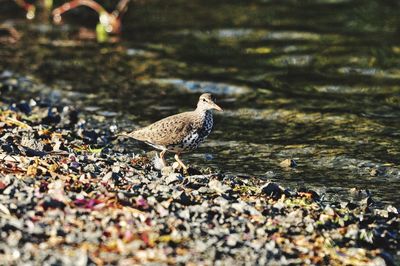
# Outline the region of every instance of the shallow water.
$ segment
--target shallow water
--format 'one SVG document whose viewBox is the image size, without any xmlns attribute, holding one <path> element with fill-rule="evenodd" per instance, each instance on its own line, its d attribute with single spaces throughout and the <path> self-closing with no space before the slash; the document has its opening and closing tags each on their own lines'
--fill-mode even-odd
<svg viewBox="0 0 400 266">
<path fill-rule="evenodd" d="M 78 35 L 80 25 L 94 30 L 96 15 L 83 10 L 67 15 L 65 26 L 54 26 L 40 22 L 27 22 L 23 17 L 23 12 L 11 4 L 2 3 L 0 21 L 11 20 L 24 35 L 17 44 L 0 44 L 0 71 L 9 70 L 29 77 L 63 93 L 64 97 L 77 97 L 86 107 L 97 106 L 91 112 L 112 115 L 116 112 L 116 121 L 123 131 L 147 124 L 165 116 L 193 108 L 200 92 L 212 91 L 225 111 L 216 115 L 215 130 L 204 145 L 193 154 L 184 157 L 192 164 L 213 167 L 229 173 L 251 175 L 277 180 L 291 186 L 314 186 L 344 197 L 353 188 L 370 190 L 375 198 L 400 206 L 400 198 L 397 193 L 400 187 L 400 19 L 398 12 L 400 5 L 398 1 L 349 1 L 219 1 L 154 1 L 133 4 L 124 19 L 121 41 L 111 44 L 97 44 L 94 40 L 82 39 Z M 287 158 L 297 161 L 297 167 L 288 169 L 279 165 Z"/>
</svg>

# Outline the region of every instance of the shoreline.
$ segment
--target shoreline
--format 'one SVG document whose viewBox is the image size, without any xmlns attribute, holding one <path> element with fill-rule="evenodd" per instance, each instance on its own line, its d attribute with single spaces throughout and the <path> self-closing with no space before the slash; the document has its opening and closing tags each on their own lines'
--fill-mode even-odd
<svg viewBox="0 0 400 266">
<path fill-rule="evenodd" d="M 0 116 L 1 132 L 0 227 L 2 231 L 0 249 L 5 262 L 15 264 L 24 262 L 80 265 L 118 263 L 124 265 L 136 263 L 183 264 L 226 264 L 250 262 L 263 265 L 310 264 L 338 265 L 349 264 L 376 265 L 394 265 L 399 261 L 400 237 L 400 216 L 397 209 L 391 205 L 383 207 L 367 195 L 359 201 L 343 202 L 323 200 L 323 196 L 312 190 L 284 188 L 277 183 L 255 178 L 211 173 L 200 169 L 201 175 L 187 176 L 173 172 L 163 174 L 153 169 L 152 158 L 127 152 L 122 144 L 111 142 L 114 132 L 110 129 L 91 124 L 90 117 L 80 119 L 75 106 L 68 104 L 53 104 L 39 98 L 28 98 L 23 101 L 2 103 Z"/>
</svg>

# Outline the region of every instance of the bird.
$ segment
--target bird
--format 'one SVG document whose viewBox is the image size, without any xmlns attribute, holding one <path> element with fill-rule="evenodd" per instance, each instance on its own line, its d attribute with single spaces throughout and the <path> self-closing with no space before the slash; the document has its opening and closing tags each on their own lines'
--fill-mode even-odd
<svg viewBox="0 0 400 266">
<path fill-rule="evenodd" d="M 188 166 L 185 165 L 180 158 L 181 154 L 193 151 L 206 139 L 211 132 L 213 127 L 213 110 L 223 111 L 221 107 L 218 106 L 210 93 L 205 93 L 200 96 L 197 104 L 197 108 L 193 111 L 185 112 L 177 114 L 164 118 L 145 127 L 134 130 L 131 132 L 126 134 L 124 133 L 120 135 L 141 141 L 161 151 L 160 152 L 159 156 L 164 167 L 168 165 L 164 157 L 167 151 L 175 154 L 174 158 L 184 171 L 188 171 Z"/>
</svg>

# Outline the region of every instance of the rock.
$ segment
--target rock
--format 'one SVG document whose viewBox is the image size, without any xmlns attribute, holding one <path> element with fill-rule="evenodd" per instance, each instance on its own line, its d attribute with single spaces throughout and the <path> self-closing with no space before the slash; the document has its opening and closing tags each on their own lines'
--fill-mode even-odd
<svg viewBox="0 0 400 266">
<path fill-rule="evenodd" d="M 365 199 L 361 200 L 360 204 L 365 206 L 368 207 L 374 204 L 375 202 L 370 195 L 369 197 L 363 198 Z"/>
<path fill-rule="evenodd" d="M 200 175 L 202 174 L 200 170 L 199 172 L 199 170 L 192 167 L 190 167 L 187 169 L 187 173 L 190 175 Z"/>
<path fill-rule="evenodd" d="M 232 189 L 228 186 L 215 179 L 212 179 L 208 184 L 209 188 L 217 193 L 222 194 L 226 193 L 228 191 Z"/>
<path fill-rule="evenodd" d="M 264 176 L 265 174 L 265 177 L 263 178 L 268 179 L 274 178 L 276 177 L 276 173 L 275 172 L 270 170 L 270 171 L 265 172 Z"/>
<path fill-rule="evenodd" d="M 285 206 L 285 204 L 283 202 L 279 201 L 273 205 L 273 208 L 275 208 L 279 210 L 283 209 Z"/>
<path fill-rule="evenodd" d="M 295 160 L 291 159 L 287 159 L 283 160 L 281 163 L 280 161 L 280 166 L 283 167 L 287 167 L 287 168 L 291 167 L 292 168 L 297 166 L 297 162 Z"/>
<path fill-rule="evenodd" d="M 392 213 L 399 214 L 398 209 L 395 207 L 391 205 L 390 205 L 388 206 L 387 206 L 386 210 L 390 213 Z"/>
<path fill-rule="evenodd" d="M 283 194 L 284 190 L 280 186 L 275 183 L 271 182 L 269 182 L 261 188 L 261 191 L 262 193 L 275 198 L 280 198 Z"/>
<path fill-rule="evenodd" d="M 163 167 L 162 166 L 161 171 L 162 176 L 167 177 L 170 175 L 174 174 L 174 168 L 170 166 L 165 166 L 167 167 Z"/>
<path fill-rule="evenodd" d="M 196 203 L 192 197 L 190 196 L 185 192 L 180 192 L 178 196 L 177 198 L 176 196 L 176 200 L 183 205 L 187 205 L 186 206 L 195 204 Z"/>
<path fill-rule="evenodd" d="M 321 197 L 319 195 L 316 191 L 310 189 L 304 188 L 300 188 L 298 191 L 301 195 L 316 201 L 320 200 Z"/>
<path fill-rule="evenodd" d="M 178 173 L 172 173 L 168 175 L 165 179 L 166 184 L 169 184 L 167 185 L 178 182 L 182 182 L 183 180 L 184 179 L 182 175 Z"/>
<path fill-rule="evenodd" d="M 240 238 L 238 234 L 230 234 L 227 238 L 226 242 L 228 246 L 233 247 L 237 245 L 237 244 L 240 240 Z"/>
<path fill-rule="evenodd" d="M 27 115 L 31 113 L 32 110 L 29 104 L 23 101 L 19 103 L 16 106 L 16 108 L 20 109 L 19 110 Z"/>
<path fill-rule="evenodd" d="M 63 209 L 67 206 L 66 205 L 65 203 L 58 200 L 51 198 L 47 198 L 42 204 L 43 208 L 47 209 L 50 208 L 54 208 Z"/>
<path fill-rule="evenodd" d="M 1 181 L 0 182 L 0 192 L 2 192 L 7 186 L 7 184 L 5 182 Z"/>
<path fill-rule="evenodd" d="M 56 124 L 60 123 L 61 119 L 61 116 L 60 116 L 58 111 L 57 108 L 49 108 L 47 114 L 48 115 L 44 117 L 41 122 L 42 123 L 47 125 Z"/>
<path fill-rule="evenodd" d="M 189 208 L 188 210 L 187 208 L 183 210 L 178 213 L 178 216 L 182 218 L 183 219 L 187 220 L 188 222 L 190 219 L 190 215 Z"/>
</svg>

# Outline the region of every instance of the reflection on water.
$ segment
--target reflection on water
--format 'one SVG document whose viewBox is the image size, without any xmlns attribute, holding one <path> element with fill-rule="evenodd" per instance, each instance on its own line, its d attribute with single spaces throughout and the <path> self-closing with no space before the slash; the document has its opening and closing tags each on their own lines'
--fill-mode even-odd
<svg viewBox="0 0 400 266">
<path fill-rule="evenodd" d="M 398 1 L 346 1 L 321 0 L 317 1 L 206 1 L 150 1 L 129 10 L 124 22 L 124 32 L 120 43 L 99 45 L 91 41 L 77 39 L 77 19 L 71 15 L 69 27 L 34 26 L 22 28 L 24 21 L 18 23 L 25 35 L 17 45 L 5 45 L 0 50 L 0 70 L 10 70 L 39 79 L 49 87 L 61 90 L 66 97 L 80 97 L 88 106 L 101 107 L 90 112 L 101 114 L 120 114 L 119 124 L 126 129 L 146 124 L 168 115 L 194 108 L 199 92 L 210 91 L 216 94 L 220 105 L 227 111 L 216 116 L 216 127 L 209 140 L 195 154 L 187 155 L 195 164 L 215 167 L 224 171 L 275 179 L 292 186 L 306 185 L 345 195 L 351 188 L 368 189 L 378 198 L 399 206 L 400 200 L 396 193 L 400 188 L 400 22 Z M 285 169 L 279 163 L 288 158 L 296 159 L 298 166 L 293 169 Z M 8 13 L 0 13 L 0 19 L 10 18 Z"/>
<path fill-rule="evenodd" d="M 187 80 L 189 81 L 178 79 L 154 79 L 150 81 L 155 82 L 158 86 L 169 85 L 174 86 L 177 90 L 181 89 L 185 92 L 195 92 L 200 93 L 205 92 L 209 92 L 216 95 L 236 95 L 248 93 L 252 90 L 248 87 L 238 86 L 222 83 L 211 82 L 203 81 L 193 81 Z"/>
</svg>

